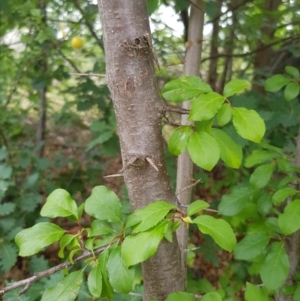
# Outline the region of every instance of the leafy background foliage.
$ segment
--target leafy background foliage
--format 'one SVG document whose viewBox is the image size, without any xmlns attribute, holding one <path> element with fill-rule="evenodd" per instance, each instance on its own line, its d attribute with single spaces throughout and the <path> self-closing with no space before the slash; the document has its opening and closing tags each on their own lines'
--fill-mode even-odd
<svg viewBox="0 0 300 301">
<path fill-rule="evenodd" d="M 197 88 L 185 92 L 175 91 L 169 100 L 175 105 L 184 98 L 193 98 L 203 93 L 213 104 L 202 113 L 198 111 L 190 120 L 195 120 L 195 127 L 214 150 L 214 154 L 202 151 L 209 156 L 203 164 L 197 152 L 194 156 L 196 164 L 211 172 L 196 168 L 195 179 L 202 178 L 202 184 L 194 188 L 194 199 L 205 200 L 234 227 L 239 242 L 234 250 L 234 257 L 222 251 L 210 236 L 197 234 L 198 225 L 191 224 L 190 243 L 201 247 L 188 253 L 189 275 L 188 290 L 197 294 L 217 291 L 226 300 L 266 300 L 269 293 L 283 283 L 287 270 L 286 255 L 280 239 L 296 231 L 300 226 L 295 220 L 299 220 L 299 202 L 297 189 L 290 187 L 299 171 L 294 168 L 295 138 L 298 132 L 300 107 L 299 102 L 299 27 L 297 23 L 298 2 L 281 1 L 273 11 L 266 9 L 266 1 L 253 1 L 239 4 L 209 0 L 206 4 L 206 25 L 201 70 L 203 82 L 193 78 L 191 87 L 197 83 Z M 94 186 L 104 184 L 113 190 L 122 200 L 122 207 L 126 217 L 130 212 L 126 190 L 121 179 L 104 179 L 103 175 L 118 173 L 121 167 L 116 126 L 110 97 L 103 76 L 80 76 L 73 73 L 87 73 L 104 74 L 105 66 L 97 6 L 93 1 L 58 1 L 54 0 L 34 1 L 5 0 L 0 2 L 0 47 L 1 69 L 0 114 L 0 270 L 1 287 L 7 281 L 17 280 L 49 267 L 57 262 L 58 247 L 54 245 L 36 256 L 25 259 L 18 256 L 18 249 L 14 242 L 17 233 L 38 223 L 49 223 L 49 218 L 38 215 L 48 195 L 56 188 L 65 188 L 79 206 L 90 194 Z M 180 83 L 171 80 L 181 76 L 185 49 L 183 35 L 173 35 L 172 24 L 165 24 L 166 17 L 161 12 L 166 9 L 185 22 L 189 3 L 183 0 L 169 1 L 148 0 L 148 7 L 153 26 L 153 44 L 162 69 L 156 71 L 161 88 L 168 82 L 161 94 L 167 99 L 173 84 L 180 90 Z M 174 128 L 164 123 L 163 133 L 170 152 L 176 156 L 187 147 L 192 152 L 197 138 L 188 127 Z M 65 276 L 60 272 L 36 282 L 25 295 L 19 297 L 15 291 L 7 294 L 6 300 L 40 300 L 42 292 L 59 282 Z M 262 131 L 256 132 L 258 122 L 257 115 L 250 113 L 247 132 L 240 126 L 240 111 L 232 108 L 245 108 L 251 112 L 255 110 L 264 121 L 266 133 L 258 146 Z M 167 152 L 166 157 L 172 184 L 175 182 L 175 158 Z M 77 224 L 61 216 L 55 220 L 59 225 L 68 227 L 70 232 L 77 230 Z M 73 36 L 81 36 L 85 44 L 81 50 L 73 49 L 70 42 Z M 92 300 L 85 281 L 78 295 L 78 300 Z M 91 230 L 102 235 L 107 229 L 107 225 L 95 223 Z M 113 300 L 138 300 L 137 297 L 116 294 Z M 138 292 L 142 290 L 140 275 L 136 272 L 134 281 Z M 294 294 L 294 299 L 299 298 L 299 288 L 295 284 L 287 293 Z M 47 110 L 47 123 L 41 126 L 40 113 Z M 93 219 L 83 213 L 82 224 L 89 225 Z M 45 130 L 45 139 L 37 139 L 39 130 Z M 277 266 L 272 265 L 274 255 L 281 259 Z M 291 202 L 284 208 L 285 198 L 290 198 Z M 46 105 L 41 99 L 46 90 Z M 191 111 L 197 111 L 196 99 Z M 216 141 L 223 146 L 218 152 Z M 256 287 L 263 281 L 266 287 Z M 177 116 L 172 113 L 171 118 L 177 121 Z M 228 98 L 229 104 L 218 94 Z M 241 95 L 232 95 L 245 89 Z M 225 84 L 236 81 L 234 86 Z"/>
</svg>

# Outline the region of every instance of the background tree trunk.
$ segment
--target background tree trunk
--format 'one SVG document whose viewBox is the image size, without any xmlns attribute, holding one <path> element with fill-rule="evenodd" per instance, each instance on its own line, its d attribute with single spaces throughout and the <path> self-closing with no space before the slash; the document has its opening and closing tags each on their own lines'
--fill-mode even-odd
<svg viewBox="0 0 300 301">
<path fill-rule="evenodd" d="M 156 200 L 165 200 L 176 204 L 177 198 L 171 189 L 165 165 L 161 129 L 161 120 L 160 113 L 162 109 L 162 104 L 159 94 L 154 68 L 154 57 L 151 44 L 151 36 L 147 11 L 147 1 L 113 0 L 98 0 L 100 14 L 104 39 L 104 45 L 106 56 L 106 77 L 108 86 L 111 92 L 117 121 L 122 156 L 124 177 L 133 210 L 142 207 Z M 147 261 L 142 264 L 144 284 L 144 300 L 155 299 L 164 300 L 170 292 L 185 290 L 184 276 L 182 271 L 181 258 L 176 236 L 175 235 L 172 244 L 164 239 L 161 243 L 156 254 Z M 157 166 L 158 172 L 146 161 L 150 159 Z"/>
<path fill-rule="evenodd" d="M 188 38 L 184 69 L 184 75 L 191 76 L 199 76 L 200 60 L 202 45 L 204 17 L 204 4 L 202 0 L 195 0 L 191 6 L 191 10 L 188 25 Z M 192 187 L 181 192 L 180 191 L 192 184 L 193 176 L 193 164 L 187 151 L 186 151 L 178 157 L 177 166 L 177 171 L 176 192 L 178 195 L 179 202 L 184 205 L 188 205 L 191 200 Z M 186 251 L 188 239 L 188 230 L 185 225 L 182 225 L 177 231 L 177 236 L 182 255 L 182 262 L 184 275 L 186 278 Z M 181 125 L 192 124 L 192 122 L 188 121 L 188 115 L 182 115 L 181 120 Z M 190 109 L 190 101 L 185 101 L 182 106 L 185 109 Z"/>
</svg>

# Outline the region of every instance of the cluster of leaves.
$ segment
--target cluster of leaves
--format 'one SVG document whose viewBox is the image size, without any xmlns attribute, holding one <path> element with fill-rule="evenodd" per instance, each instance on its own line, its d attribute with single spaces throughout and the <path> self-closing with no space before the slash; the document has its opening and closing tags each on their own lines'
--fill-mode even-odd
<svg viewBox="0 0 300 301">
<path fill-rule="evenodd" d="M 265 125 L 263 120 L 256 111 L 247 109 L 243 107 L 233 107 L 227 98 L 241 92 L 250 87 L 250 84 L 244 80 L 232 80 L 225 86 L 223 95 L 213 92 L 210 86 L 202 81 L 199 77 L 181 77 L 166 84 L 162 91 L 162 95 L 166 100 L 174 102 L 182 102 L 191 99 L 191 108 L 188 119 L 195 122 L 195 126 L 191 126 L 187 125 L 178 127 L 173 133 L 168 143 L 169 152 L 177 156 L 187 149 L 193 162 L 200 167 L 209 171 L 215 167 L 220 158 L 228 166 L 234 168 L 239 168 L 242 161 L 242 148 L 225 131 L 214 127 L 214 120 L 216 115 L 216 126 L 221 127 L 226 125 L 232 120 L 234 126 L 238 135 L 245 139 L 258 143 L 260 142 L 265 132 Z"/>
<path fill-rule="evenodd" d="M 300 89 L 300 75 L 299 71 L 295 68 L 291 66 L 287 66 L 286 65 L 285 70 L 288 75 L 289 76 L 281 75 L 283 74 L 278 74 L 274 75 L 266 80 L 264 86 L 265 90 L 268 91 L 272 92 L 276 92 L 280 90 L 284 87 L 284 96 L 287 101 L 290 101 L 294 99 L 299 95 Z"/>
<path fill-rule="evenodd" d="M 94 255 L 87 262 L 83 269 L 69 273 L 55 286 L 48 288 L 44 293 L 41 300 L 75 300 L 83 282 L 85 270 L 89 271 L 87 283 L 90 294 L 95 298 L 104 297 L 111 299 L 115 290 L 126 294 L 132 290 L 134 277 L 134 266 L 146 260 L 154 255 L 162 238 L 172 242 L 174 232 L 182 223 L 195 224 L 202 233 L 210 235 L 219 246 L 228 251 L 233 251 L 236 244 L 236 238 L 230 225 L 224 220 L 207 215 L 198 215 L 199 212 L 209 207 L 209 204 L 202 200 L 195 201 L 188 207 L 186 213 L 173 204 L 160 200 L 152 203 L 142 209 L 137 209 L 124 220 L 121 203 L 118 197 L 104 186 L 96 186 L 85 203 L 78 207 L 76 203 L 65 189 L 57 189 L 51 193 L 41 211 L 41 216 L 51 218 L 64 217 L 78 224 L 78 233 L 72 234 L 52 222 L 42 222 L 22 231 L 17 234 L 15 240 L 20 250 L 19 255 L 24 256 L 30 256 L 39 252 L 51 244 L 58 242 L 60 247 L 58 256 L 73 262 L 75 255 L 79 255 L 88 250 L 93 253 L 96 248 L 103 247 L 99 256 Z M 83 211 L 95 218 L 90 227 L 82 227 L 80 222 Z M 216 299 L 216 293 L 206 295 L 205 300 L 220 300 L 220 296 Z"/>
<path fill-rule="evenodd" d="M 250 275 L 259 275 L 264 287 L 255 289 L 260 295 L 261 300 L 269 300 L 268 295 L 277 293 L 281 287 L 286 295 L 293 295 L 293 300 L 298 300 L 300 293 L 297 283 L 300 279 L 300 270 L 295 276 L 293 285 L 283 287 L 291 268 L 285 244 L 286 237 L 300 230 L 300 207 L 299 192 L 296 185 L 300 169 L 295 166 L 292 159 L 283 153 L 282 149 L 261 142 L 260 148 L 255 149 L 245 160 L 244 167 L 253 169 L 248 181 L 233 188 L 231 193 L 223 196 L 218 208 L 220 214 L 230 217 L 232 224 L 243 233 L 247 232 L 243 239 L 237 243 L 234 252 L 234 259 L 250 262 L 252 264 L 247 268 Z M 285 71 L 295 78 L 291 78 L 281 75 L 275 75 L 265 82 L 265 88 L 269 91 L 277 91 L 285 86 L 285 99 L 289 101 L 298 95 L 300 86 L 298 69 L 288 66 Z"/>
</svg>

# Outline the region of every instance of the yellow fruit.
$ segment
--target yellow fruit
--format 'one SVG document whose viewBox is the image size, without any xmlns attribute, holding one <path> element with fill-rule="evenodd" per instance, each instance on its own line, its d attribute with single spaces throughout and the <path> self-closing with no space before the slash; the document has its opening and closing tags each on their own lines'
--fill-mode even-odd
<svg viewBox="0 0 300 301">
<path fill-rule="evenodd" d="M 83 44 L 83 40 L 79 37 L 75 36 L 77 37 L 73 37 L 71 41 L 71 44 L 74 49 L 78 49 L 82 48 Z"/>
</svg>

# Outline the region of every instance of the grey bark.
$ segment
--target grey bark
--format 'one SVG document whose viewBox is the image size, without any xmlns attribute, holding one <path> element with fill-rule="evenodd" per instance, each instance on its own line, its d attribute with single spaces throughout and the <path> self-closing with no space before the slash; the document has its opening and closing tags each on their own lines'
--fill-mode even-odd
<svg viewBox="0 0 300 301">
<path fill-rule="evenodd" d="M 166 171 L 161 130 L 161 118 L 162 104 L 159 94 L 154 68 L 154 56 L 152 52 L 151 37 L 147 11 L 147 0 L 138 1 L 132 0 L 98 0 L 104 40 L 104 45 L 106 56 L 106 77 L 108 86 L 111 92 L 116 116 L 122 156 L 124 177 L 133 210 L 142 207 L 156 200 L 165 200 L 172 203 L 176 203 L 177 199 L 170 186 L 169 179 Z M 180 251 L 175 234 L 173 243 L 163 240 L 154 256 L 142 264 L 144 287 L 144 300 L 154 299 L 164 300 L 170 292 L 183 291 L 185 286 L 181 263 Z M 150 158 L 159 170 L 157 172 L 145 159 Z"/>
<path fill-rule="evenodd" d="M 187 48 L 184 69 L 184 74 L 188 76 L 199 76 L 199 72 L 202 46 L 204 17 L 204 2 L 201 0 L 197 0 L 193 2 L 196 5 L 192 5 L 189 20 Z M 179 202 L 184 205 L 188 205 L 191 200 L 191 196 L 192 188 L 187 189 L 180 193 L 179 192 L 188 186 L 191 185 L 193 176 L 193 164 L 187 151 L 186 151 L 178 157 L 177 166 L 177 171 L 176 192 L 178 195 Z M 184 224 L 177 231 L 177 236 L 182 256 L 181 260 L 185 277 L 186 277 L 186 254 L 185 249 L 187 248 L 188 234 L 188 230 Z M 181 124 L 185 125 L 188 124 L 193 124 L 188 119 L 188 115 L 182 115 L 181 120 Z M 183 102 L 182 108 L 186 109 L 190 109 L 190 101 Z"/>
</svg>

